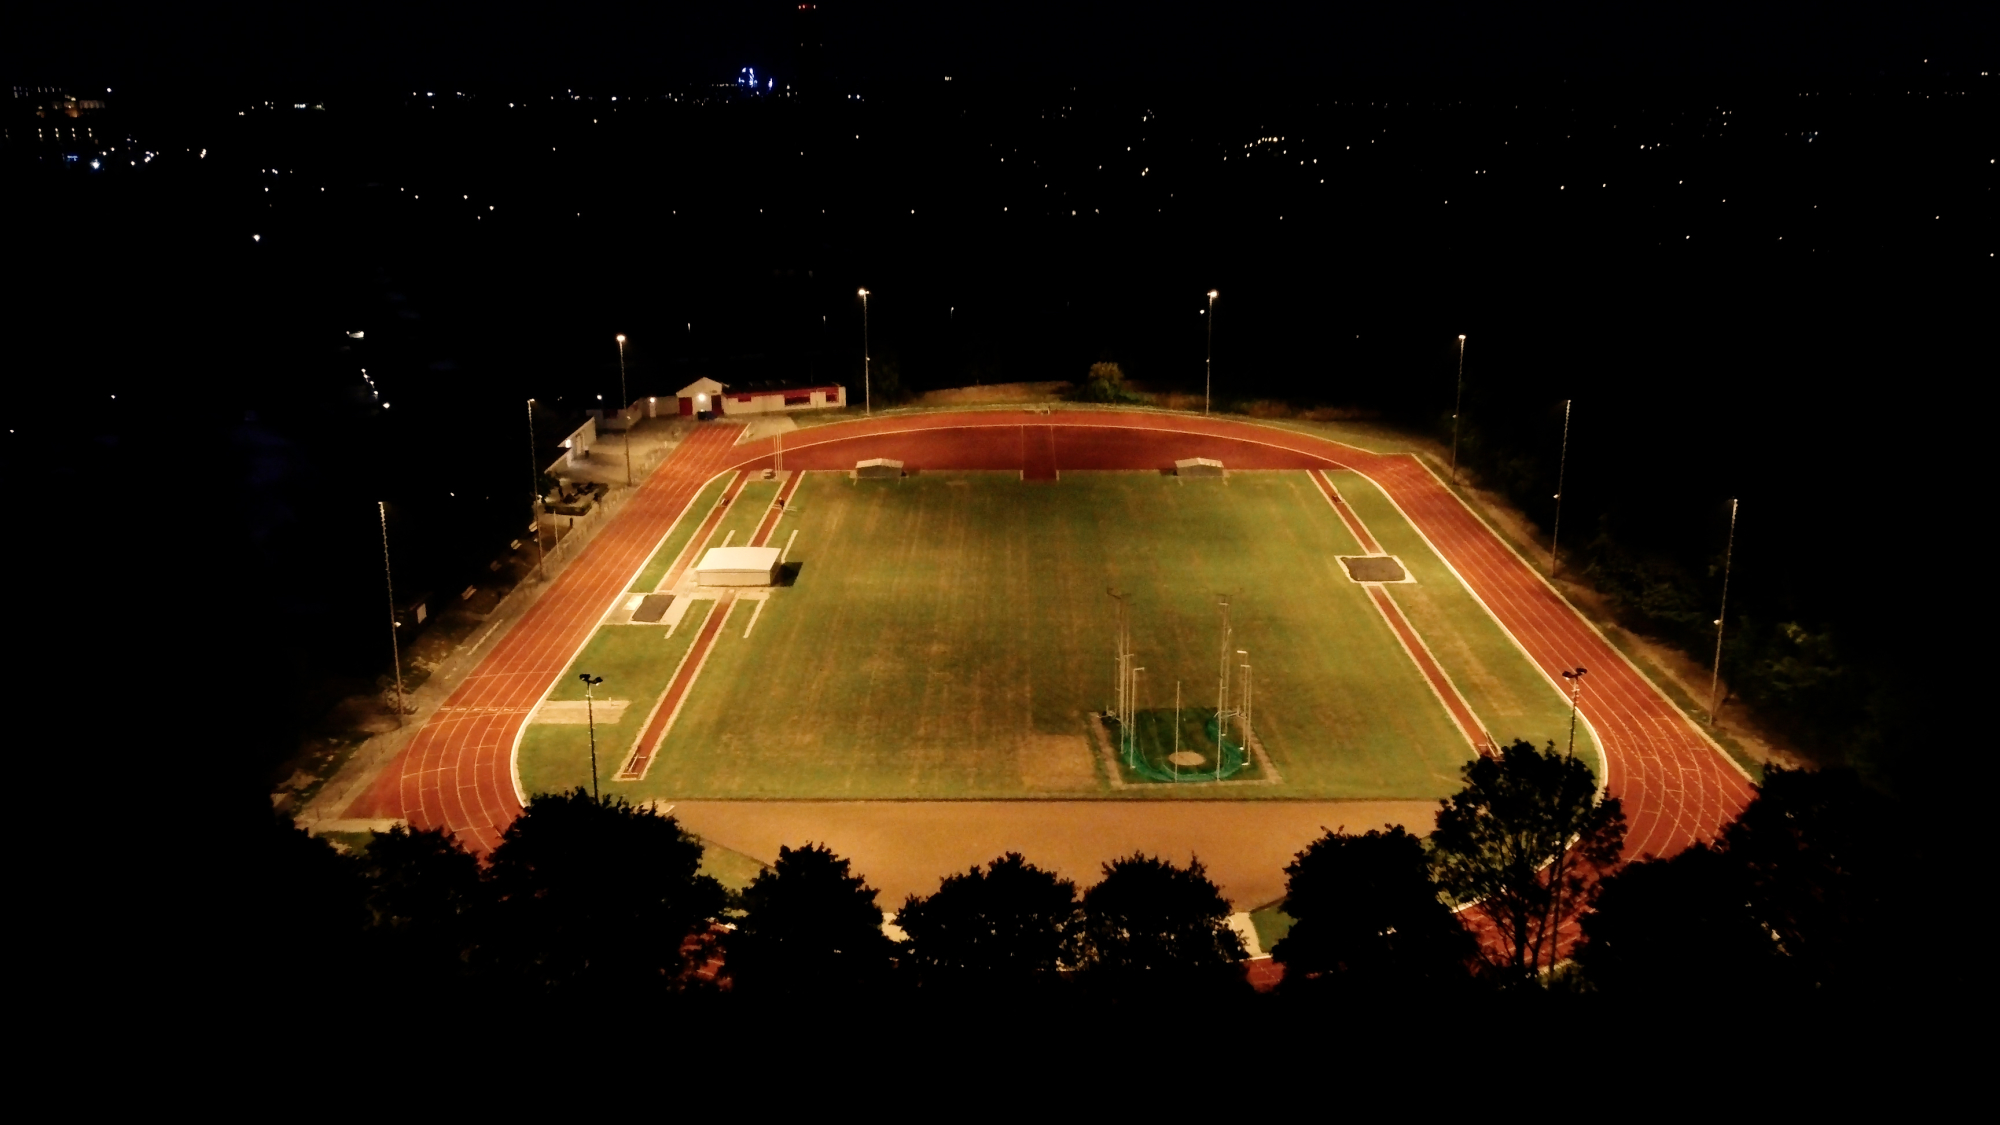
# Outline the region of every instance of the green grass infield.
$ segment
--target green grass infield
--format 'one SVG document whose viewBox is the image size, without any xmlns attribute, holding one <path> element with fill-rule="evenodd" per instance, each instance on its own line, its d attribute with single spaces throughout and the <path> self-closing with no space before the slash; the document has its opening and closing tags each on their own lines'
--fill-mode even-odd
<svg viewBox="0 0 2000 1125">
<path fill-rule="evenodd" d="M 782 547 L 796 530 L 791 584 L 773 591 L 746 639 L 755 604 L 738 605 L 644 781 L 605 783 L 630 798 L 1285 798 L 1434 799 L 1456 790 L 1470 747 L 1362 588 L 1348 580 L 1337 558 L 1361 549 L 1304 472 L 1238 472 L 1223 480 L 1187 480 L 1145 472 L 1071 472 L 1055 483 L 1022 483 L 1014 473 L 927 473 L 897 481 L 856 482 L 833 472 L 807 474 L 770 542 Z M 1488 731 L 1498 738 L 1561 739 L 1568 723 L 1564 701 L 1378 490 L 1354 473 L 1332 477 L 1384 548 L 1400 557 L 1416 581 L 1386 587 Z M 1246 649 L 1255 674 L 1254 736 L 1262 758 L 1221 785 L 1154 780 L 1123 767 L 1095 714 L 1112 707 L 1116 606 L 1107 587 L 1127 595 L 1142 711 L 1170 714 L 1178 681 L 1185 709 L 1214 709 L 1221 652 L 1219 594 L 1231 597 L 1232 650 Z M 600 776 L 610 778 L 711 603 L 698 603 L 669 639 L 659 627 L 605 626 L 557 686 L 555 698 L 580 698 L 577 669 L 607 676 L 600 694 L 633 700 L 609 741 L 600 727 Z M 588 782 L 587 735 L 580 725 L 532 724 L 523 739 L 518 768 L 529 793 Z M 751 481 L 709 541 L 745 543 L 778 485 Z M 697 499 L 667 543 L 684 542 L 712 505 Z M 1592 762 L 1596 751 L 1580 736 L 1579 755 Z"/>
</svg>

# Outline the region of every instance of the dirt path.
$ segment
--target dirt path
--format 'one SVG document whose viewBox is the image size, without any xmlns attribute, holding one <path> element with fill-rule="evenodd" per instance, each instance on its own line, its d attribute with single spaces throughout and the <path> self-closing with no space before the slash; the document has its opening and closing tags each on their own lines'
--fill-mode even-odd
<svg viewBox="0 0 2000 1125">
<path fill-rule="evenodd" d="M 1284 895 L 1284 866 L 1327 827 L 1357 832 L 1394 823 L 1425 834 L 1431 830 L 1438 805 L 1428 801 L 1312 801 L 1120 800 L 1116 801 L 710 801 L 664 802 L 688 829 L 713 842 L 767 863 L 776 859 L 778 847 L 820 843 L 853 860 L 855 869 L 882 893 L 878 900 L 885 911 L 899 908 L 908 894 L 933 894 L 941 878 L 1013 851 L 1086 887 L 1099 880 L 1101 863 L 1139 850 L 1181 862 L 1196 854 L 1237 909 L 1258 908 Z"/>
</svg>

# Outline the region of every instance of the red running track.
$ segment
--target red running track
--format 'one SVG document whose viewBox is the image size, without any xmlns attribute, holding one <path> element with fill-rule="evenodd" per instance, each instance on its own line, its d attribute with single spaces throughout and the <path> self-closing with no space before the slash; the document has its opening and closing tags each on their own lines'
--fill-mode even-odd
<svg viewBox="0 0 2000 1125">
<path fill-rule="evenodd" d="M 1241 421 L 1139 412 L 1069 411 L 1037 416 L 997 411 L 966 411 L 838 423 L 790 435 L 783 453 L 787 469 L 846 469 L 867 456 L 901 459 L 908 470 L 1016 470 L 1039 477 L 1066 469 L 1170 469 L 1175 459 L 1207 455 L 1240 469 L 1349 468 L 1368 476 L 1393 500 L 1555 686 L 1564 668 L 1589 667 L 1584 709 L 1606 756 L 1608 790 L 1623 799 L 1628 820 L 1627 855 L 1669 855 L 1717 833 L 1753 796 L 1749 781 L 1673 704 L 1412 456 L 1373 454 L 1321 438 Z M 640 492 L 554 584 L 348 815 L 403 818 L 420 827 L 449 826 L 472 848 L 489 850 L 519 810 L 509 759 L 521 723 L 704 480 L 722 469 L 762 467 L 772 456 L 770 440 L 731 447 L 740 431 L 731 424 L 699 429 L 641 487 Z"/>
</svg>

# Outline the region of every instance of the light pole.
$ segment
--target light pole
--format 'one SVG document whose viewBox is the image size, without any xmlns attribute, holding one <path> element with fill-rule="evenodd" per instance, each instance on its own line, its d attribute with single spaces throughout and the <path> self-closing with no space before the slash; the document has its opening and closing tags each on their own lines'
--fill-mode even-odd
<svg viewBox="0 0 2000 1125">
<path fill-rule="evenodd" d="M 1567 438 L 1570 422 L 1572 400 L 1566 399 L 1559 466 L 1558 490 L 1554 497 L 1556 505 L 1551 547 L 1551 579 L 1556 576 L 1558 569 L 1558 559 L 1561 503 L 1566 469 L 1566 460 Z"/>
<path fill-rule="evenodd" d="M 527 400 L 528 433 L 530 441 L 531 493 L 531 515 L 532 531 L 537 551 L 537 580 L 546 580 L 543 551 L 539 520 L 542 496 L 539 484 L 540 471 L 537 462 L 538 458 L 533 413 L 535 401 L 532 397 Z"/>
<path fill-rule="evenodd" d="M 1459 333 L 1458 338 L 1457 382 L 1454 402 L 1451 459 L 1451 478 L 1453 485 L 1457 483 L 1456 466 L 1459 438 L 1459 418 L 1462 405 L 1463 375 L 1463 364 L 1466 336 Z"/>
<path fill-rule="evenodd" d="M 1724 624 L 1726 616 L 1727 593 L 1731 564 L 1733 560 L 1733 537 L 1739 501 L 1732 498 L 1730 524 L 1725 554 L 1725 567 L 1721 601 L 1718 617 L 1714 622 L 1717 632 L 1714 662 L 1712 671 L 1710 717 L 1711 726 L 1715 724 L 1718 705 L 1719 669 L 1722 651 Z"/>
<path fill-rule="evenodd" d="M 1230 675 L 1229 657 L 1232 632 L 1229 621 L 1229 599 L 1227 595 L 1219 595 L 1222 620 L 1221 650 L 1216 718 L 1217 729 L 1215 734 L 1216 752 L 1215 780 L 1219 782 L 1221 778 L 1224 740 L 1224 725 L 1229 714 L 1228 706 Z"/>
<path fill-rule="evenodd" d="M 1219 291 L 1211 289 L 1207 294 L 1208 301 L 1207 318 L 1207 349 L 1205 364 L 1204 416 L 1210 413 L 1212 389 L 1212 363 L 1214 312 L 1215 303 L 1219 295 Z"/>
<path fill-rule="evenodd" d="M 378 500 L 378 512 L 380 519 L 385 569 L 385 582 L 390 612 L 392 651 L 392 666 L 394 670 L 396 690 L 396 710 L 400 720 L 405 711 L 404 691 L 400 670 L 400 647 L 397 631 L 399 624 L 393 590 L 393 580 L 386 524 L 386 504 Z"/>
<path fill-rule="evenodd" d="M 869 349 L 869 315 L 868 304 L 869 290 L 862 288 L 857 291 L 863 303 L 864 325 L 864 415 L 872 418 L 872 394 Z"/>
<path fill-rule="evenodd" d="M 615 337 L 618 347 L 621 385 L 620 410 L 624 431 L 624 449 L 627 472 L 627 482 L 628 488 L 632 483 L 632 473 L 629 438 L 631 419 L 624 414 L 629 405 L 626 375 L 625 348 L 626 336 L 621 333 Z"/>
<path fill-rule="evenodd" d="M 1133 668 L 1131 679 L 1132 685 L 1132 705 L 1133 727 L 1130 739 L 1130 750 L 1128 754 L 1128 765 L 1136 770 L 1137 731 L 1136 722 L 1139 674 L 1145 672 L 1144 666 Z"/>
<path fill-rule="evenodd" d="M 1243 748 L 1247 761 L 1252 727 L 1252 704 L 1251 671 L 1247 650 L 1236 650 L 1238 655 L 1244 656 L 1245 660 L 1239 667 L 1244 672 L 1241 700 L 1239 708 L 1243 735 Z"/>
<path fill-rule="evenodd" d="M 599 789 L 597 759 L 595 749 L 594 726 L 594 687 L 603 682 L 603 678 L 586 673 L 581 673 L 578 678 L 585 683 L 586 691 L 587 722 L 589 727 L 590 759 L 592 778 L 592 796 L 595 803 L 599 798 Z"/>
<path fill-rule="evenodd" d="M 1179 750 L 1182 705 L 1181 700 L 1181 681 L 1177 679 L 1176 684 L 1174 733 L 1173 752 L 1169 759 L 1173 769 L 1174 780 L 1178 783 Z"/>
<path fill-rule="evenodd" d="M 1572 706 L 1569 727 L 1567 757 L 1573 757 L 1575 732 L 1582 681 L 1588 670 L 1581 667 L 1571 670 L 1566 670 L 1561 673 L 1564 679 L 1569 680 L 1569 693 Z"/>
</svg>

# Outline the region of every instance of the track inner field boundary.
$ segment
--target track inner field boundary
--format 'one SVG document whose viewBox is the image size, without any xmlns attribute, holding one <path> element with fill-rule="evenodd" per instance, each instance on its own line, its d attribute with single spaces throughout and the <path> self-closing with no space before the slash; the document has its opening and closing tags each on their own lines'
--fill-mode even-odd
<svg viewBox="0 0 2000 1125">
<path fill-rule="evenodd" d="M 1120 431 L 1131 436 L 1106 446 L 1151 464 L 1153 451 L 1173 453 L 1172 443 L 1190 438 L 1276 451 L 1304 462 L 1284 467 L 1326 467 L 1355 471 L 1379 490 L 1564 700 L 1550 670 L 1580 655 L 1615 669 L 1583 718 L 1598 744 L 1606 781 L 1617 787 L 1633 824 L 1630 849 L 1668 855 L 1719 830 L 1752 795 L 1745 770 L 1475 511 L 1418 457 L 1363 450 L 1335 439 L 1236 419 L 1199 419 L 1140 411 L 1065 411 L 1035 424 Z M 513 784 L 491 785 L 508 774 L 499 758 L 516 742 L 525 711 L 567 664 L 542 672 L 558 648 L 574 649 L 576 614 L 596 616 L 611 594 L 590 595 L 610 579 L 603 562 L 616 558 L 621 572 L 641 564 L 645 553 L 619 525 L 662 518 L 653 496 L 695 496 L 701 480 L 718 470 L 768 463 L 771 443 L 718 447 L 734 427 L 724 422 L 711 438 L 698 430 L 651 474 L 639 495 L 555 581 L 447 702 L 457 708 L 495 707 L 498 713 L 437 715 L 356 800 L 360 815 L 395 817 L 457 831 L 476 852 L 489 850 L 521 807 Z M 1003 414 L 959 411 L 901 418 L 889 423 L 835 422 L 808 448 L 891 435 L 929 434 L 948 442 L 946 431 L 1023 424 Z M 1535 575 L 1523 582 L 1517 566 Z"/>
</svg>

